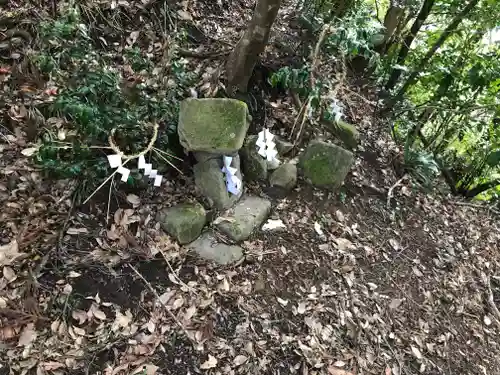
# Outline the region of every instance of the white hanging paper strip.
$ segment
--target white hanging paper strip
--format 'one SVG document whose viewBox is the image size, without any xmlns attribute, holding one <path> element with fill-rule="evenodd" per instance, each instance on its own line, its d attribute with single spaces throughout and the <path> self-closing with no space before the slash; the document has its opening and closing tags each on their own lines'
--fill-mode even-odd
<svg viewBox="0 0 500 375">
<path fill-rule="evenodd" d="M 140 155 L 138 159 L 138 169 L 144 169 L 146 164 L 146 163 L 144 155 Z"/>
<path fill-rule="evenodd" d="M 232 157 L 223 156 L 223 161 L 224 167 L 222 168 L 222 172 L 225 173 L 226 181 L 226 187 L 229 193 L 234 195 L 238 195 L 241 189 L 242 183 L 240 179 L 236 176 L 237 168 L 231 167 Z"/>
<path fill-rule="evenodd" d="M 258 133 L 258 139 L 256 143 L 258 150 L 258 154 L 270 162 L 275 160 L 279 164 L 277 157 L 278 153 L 276 149 L 276 145 L 273 140 L 274 136 L 266 127 L 265 129 Z"/>
<path fill-rule="evenodd" d="M 158 173 L 155 177 L 154 184 L 154 186 L 159 187 L 161 185 L 162 179 L 162 175 L 158 175 Z"/>
<path fill-rule="evenodd" d="M 122 165 L 121 160 L 121 156 L 118 154 L 114 154 L 110 155 L 107 155 L 108 161 L 110 165 L 111 168 L 116 168 Z"/>
<path fill-rule="evenodd" d="M 122 175 L 121 180 L 123 182 L 127 182 L 130 172 L 130 170 L 129 169 L 122 166 L 119 166 L 117 172 L 120 173 Z"/>
<path fill-rule="evenodd" d="M 146 163 L 144 169 L 144 174 L 145 176 L 149 176 L 152 170 L 152 164 Z"/>
<path fill-rule="evenodd" d="M 155 169 L 152 169 L 149 175 L 149 178 L 155 178 L 157 176 L 157 172 L 159 172 Z"/>
</svg>

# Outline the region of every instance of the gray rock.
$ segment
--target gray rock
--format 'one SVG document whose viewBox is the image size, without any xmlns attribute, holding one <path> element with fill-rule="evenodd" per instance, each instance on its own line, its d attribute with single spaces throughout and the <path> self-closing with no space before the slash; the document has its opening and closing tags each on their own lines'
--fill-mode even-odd
<svg viewBox="0 0 500 375">
<path fill-rule="evenodd" d="M 345 122 L 341 120 L 337 122 L 331 121 L 327 121 L 323 122 L 327 127 L 330 132 L 336 137 L 341 140 L 346 147 L 350 149 L 356 148 L 359 142 L 360 136 L 359 132 L 354 125 Z"/>
<path fill-rule="evenodd" d="M 202 193 L 207 199 L 210 205 L 218 209 L 226 209 L 231 207 L 238 201 L 242 194 L 242 188 L 238 195 L 232 195 L 227 190 L 223 172 L 221 171 L 222 167 L 222 157 L 215 159 L 209 159 L 194 166 L 194 171 L 195 183 Z M 240 161 L 239 156 L 234 156 L 232 166 L 238 169 L 237 176 L 242 179 L 240 168 Z"/>
<path fill-rule="evenodd" d="M 276 186 L 281 187 L 287 190 L 293 189 L 297 184 L 297 168 L 295 164 L 287 163 L 283 164 L 277 169 L 272 174 L 269 181 L 271 186 Z"/>
<path fill-rule="evenodd" d="M 193 152 L 194 158 L 195 156 L 196 161 L 200 162 L 204 162 L 211 159 L 222 159 L 222 155 L 218 154 L 211 153 L 207 152 Z M 231 155 L 227 155 L 225 156 L 229 156 Z"/>
<path fill-rule="evenodd" d="M 280 156 L 283 156 L 290 152 L 293 148 L 293 144 L 281 138 L 277 137 L 276 136 L 274 140 L 276 144 L 276 148 Z"/>
<path fill-rule="evenodd" d="M 206 260 L 213 261 L 221 265 L 227 265 L 238 261 L 243 258 L 243 250 L 240 246 L 232 245 L 227 245 L 222 243 L 218 243 L 214 234 L 210 231 L 205 231 L 198 239 L 187 246 L 187 248 L 195 252 L 197 255 Z"/>
<path fill-rule="evenodd" d="M 266 160 L 267 167 L 268 171 L 277 169 L 281 164 L 279 160 L 275 158 L 274 160 L 268 161 Z"/>
<path fill-rule="evenodd" d="M 179 116 L 178 131 L 180 142 L 187 151 L 201 151 L 218 154 L 229 154 L 237 151 L 242 147 L 249 125 L 249 116 L 247 106 L 244 102 L 235 99 L 219 98 L 198 99 L 188 98 L 181 103 Z"/>
<path fill-rule="evenodd" d="M 227 235 L 236 242 L 245 240 L 249 237 L 254 229 L 260 227 L 269 214 L 271 207 L 271 203 L 269 200 L 262 198 L 250 196 L 247 196 L 242 198 L 234 208 L 227 212 L 223 217 L 216 219 L 216 225 L 219 230 Z"/>
<path fill-rule="evenodd" d="M 181 244 L 186 244 L 195 240 L 200 234 L 206 222 L 206 214 L 202 205 L 198 203 L 191 204 L 185 203 L 187 204 L 180 204 L 163 210 L 159 212 L 157 218 L 161 226 L 167 233 L 176 238 L 177 241 Z"/>
<path fill-rule="evenodd" d="M 305 177 L 314 185 L 331 189 L 337 188 L 341 186 L 354 161 L 353 155 L 350 151 L 346 150 L 339 146 L 320 141 L 312 141 L 308 146 L 300 159 L 300 166 Z"/>
<path fill-rule="evenodd" d="M 253 180 L 262 180 L 267 178 L 268 172 L 268 168 L 266 160 L 262 156 L 258 154 L 256 144 L 258 137 L 254 135 L 247 138 L 243 147 L 240 151 L 240 153 L 242 160 L 243 172 L 246 179 Z"/>
</svg>

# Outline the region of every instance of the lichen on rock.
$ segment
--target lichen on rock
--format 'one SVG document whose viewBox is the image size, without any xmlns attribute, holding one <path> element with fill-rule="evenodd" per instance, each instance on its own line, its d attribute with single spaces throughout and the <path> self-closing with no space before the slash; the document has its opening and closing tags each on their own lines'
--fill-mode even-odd
<svg viewBox="0 0 500 375">
<path fill-rule="evenodd" d="M 321 141 L 312 141 L 308 146 L 300 159 L 300 166 L 305 177 L 314 185 L 327 188 L 334 189 L 341 186 L 354 161 L 353 155 L 350 151 L 346 150 L 339 146 Z"/>
<path fill-rule="evenodd" d="M 249 117 L 247 105 L 243 102 L 235 99 L 219 98 L 198 99 L 190 98 L 183 101 L 180 108 L 178 130 L 180 142 L 187 151 L 203 151 L 222 155 L 232 153 L 237 151 L 242 147 L 249 125 Z"/>
</svg>

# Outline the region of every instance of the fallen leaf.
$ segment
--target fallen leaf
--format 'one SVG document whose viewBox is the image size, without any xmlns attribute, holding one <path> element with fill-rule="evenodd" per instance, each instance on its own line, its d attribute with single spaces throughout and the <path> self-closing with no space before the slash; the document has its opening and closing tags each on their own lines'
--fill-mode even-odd
<svg viewBox="0 0 500 375">
<path fill-rule="evenodd" d="M 304 314 L 306 310 L 306 303 L 304 302 L 300 302 L 298 305 L 297 309 L 297 313 L 300 314 Z"/>
<path fill-rule="evenodd" d="M 80 276 L 81 276 L 81 274 L 77 272 L 73 271 L 70 271 L 68 275 L 69 278 L 76 278 Z"/>
<path fill-rule="evenodd" d="M 50 371 L 65 367 L 65 365 L 59 362 L 51 361 L 47 361 L 49 362 L 43 362 L 41 365 L 45 371 Z"/>
<path fill-rule="evenodd" d="M 205 370 L 209 369 L 214 368 L 216 367 L 218 362 L 216 358 L 213 356 L 209 354 L 208 356 L 208 360 L 203 363 L 200 367 L 201 369 Z"/>
<path fill-rule="evenodd" d="M 280 219 L 276 220 L 270 219 L 262 226 L 262 231 L 283 230 L 281 229 L 286 230 L 286 227 L 282 220 Z"/>
<path fill-rule="evenodd" d="M 335 241 L 337 245 L 337 247 L 340 251 L 353 250 L 356 248 L 353 243 L 349 240 L 345 238 L 336 238 Z"/>
<path fill-rule="evenodd" d="M 12 268 L 7 266 L 4 266 L 3 271 L 3 276 L 7 281 L 9 283 L 14 281 L 15 279 L 16 281 L 17 276 L 16 274 Z"/>
<path fill-rule="evenodd" d="M 287 306 L 289 301 L 287 300 L 282 299 L 278 297 L 277 298 L 278 302 L 283 306 Z"/>
<path fill-rule="evenodd" d="M 396 309 L 402 304 L 403 300 L 401 299 L 392 299 L 392 300 L 389 306 L 390 309 Z"/>
<path fill-rule="evenodd" d="M 104 312 L 98 309 L 96 309 L 92 311 L 93 316 L 100 320 L 106 320 L 106 316 Z"/>
<path fill-rule="evenodd" d="M 32 156 L 37 152 L 38 148 L 36 147 L 31 147 L 29 148 L 23 149 L 21 152 L 21 154 L 28 157 Z"/>
<path fill-rule="evenodd" d="M 0 246 L 0 266 L 11 265 L 14 261 L 23 259 L 27 257 L 26 253 L 19 252 L 18 242 L 15 239 L 8 244 Z"/>
<path fill-rule="evenodd" d="M 85 330 L 81 328 L 74 326 L 73 325 L 73 330 L 75 333 L 76 334 L 80 336 L 85 336 L 86 334 Z"/>
<path fill-rule="evenodd" d="M 36 337 L 36 333 L 34 323 L 28 323 L 21 333 L 21 334 L 18 341 L 18 346 L 26 346 L 30 344 Z"/>
<path fill-rule="evenodd" d="M 245 363 L 248 359 L 248 357 L 244 355 L 239 355 L 234 358 L 233 363 L 235 366 L 239 366 Z"/>
<path fill-rule="evenodd" d="M 88 233 L 88 232 L 87 228 L 68 228 L 67 232 L 65 232 L 69 235 L 77 235 L 81 233 Z"/>
<path fill-rule="evenodd" d="M 413 354 L 417 359 L 421 359 L 423 358 L 422 354 L 418 348 L 414 346 L 411 346 L 411 350 Z"/>
<path fill-rule="evenodd" d="M 485 315 L 483 319 L 485 325 L 487 326 L 491 325 L 492 322 L 490 317 L 487 315 Z"/>
<path fill-rule="evenodd" d="M 177 13 L 179 15 L 180 19 L 185 20 L 192 21 L 193 19 L 191 15 L 187 11 L 183 10 L 178 10 Z"/>
<path fill-rule="evenodd" d="M 80 325 L 84 323 L 88 318 L 88 316 L 86 312 L 82 310 L 74 310 L 73 309 L 72 314 L 73 319 L 77 320 Z"/>
<path fill-rule="evenodd" d="M 322 229 L 320 224 L 317 222 L 315 222 L 314 225 L 314 229 L 316 233 L 320 236 L 324 236 L 324 233 Z"/>
<path fill-rule="evenodd" d="M 134 208 L 140 205 L 140 199 L 137 195 L 133 194 L 128 194 L 126 198 L 128 202 L 132 204 Z"/>
<path fill-rule="evenodd" d="M 329 366 L 328 369 L 328 373 L 331 375 L 355 375 L 352 373 L 347 371 L 333 366 Z"/>
<path fill-rule="evenodd" d="M 155 375 L 157 372 L 159 368 L 159 367 L 152 364 L 145 364 L 147 365 L 142 365 L 136 368 L 132 373 L 132 374 L 149 375 Z"/>
</svg>

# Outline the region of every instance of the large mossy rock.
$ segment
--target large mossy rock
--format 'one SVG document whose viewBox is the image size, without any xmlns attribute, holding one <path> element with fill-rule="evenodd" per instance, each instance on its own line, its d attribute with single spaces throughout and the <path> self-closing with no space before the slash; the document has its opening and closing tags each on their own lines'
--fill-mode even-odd
<svg viewBox="0 0 500 375">
<path fill-rule="evenodd" d="M 242 189 L 238 195 L 233 195 L 227 191 L 226 183 L 224 179 L 224 175 L 222 171 L 222 157 L 212 158 L 196 164 L 194 167 L 195 184 L 201 192 L 207 199 L 210 206 L 220 209 L 226 209 L 231 207 L 238 201 L 242 194 Z M 233 157 L 232 167 L 239 169 L 236 175 L 241 180 L 242 178 L 240 170 L 240 160 L 238 155 Z"/>
<path fill-rule="evenodd" d="M 335 136 L 342 141 L 345 146 L 350 149 L 356 148 L 359 142 L 360 135 L 358 131 L 355 126 L 347 123 L 341 120 L 337 122 L 327 121 L 323 122 L 327 126 L 329 131 Z"/>
<path fill-rule="evenodd" d="M 219 98 L 197 99 L 192 98 L 184 100 L 181 104 L 179 117 L 178 130 L 180 142 L 187 151 L 201 151 L 218 154 L 230 154 L 236 152 L 242 147 L 249 125 L 249 116 L 247 106 L 244 102 L 233 99 Z"/>
<path fill-rule="evenodd" d="M 181 204 L 165 209 L 159 212 L 157 218 L 161 226 L 167 233 L 176 238 L 177 241 L 181 244 L 186 244 L 191 242 L 198 238 L 206 222 L 206 213 L 203 206 L 199 203 L 189 204 Z"/>
<path fill-rule="evenodd" d="M 258 137 L 254 135 L 247 137 L 247 138 L 240 152 L 242 163 L 243 172 L 246 179 L 253 180 L 262 180 L 266 179 L 268 174 L 268 170 L 267 161 L 258 153 L 256 143 Z"/>
<path fill-rule="evenodd" d="M 252 232 L 262 224 L 268 216 L 271 208 L 271 202 L 268 200 L 263 198 L 251 196 L 244 196 L 234 208 L 225 213 L 224 217 L 216 219 L 217 224 L 216 225 L 219 230 L 224 233 L 233 240 L 237 242 L 245 240 L 250 236 Z"/>
<path fill-rule="evenodd" d="M 320 141 L 312 141 L 308 146 L 300 159 L 300 166 L 304 175 L 313 185 L 331 189 L 335 189 L 341 186 L 354 161 L 353 155 L 350 151 L 346 150 L 339 146 Z"/>
</svg>

